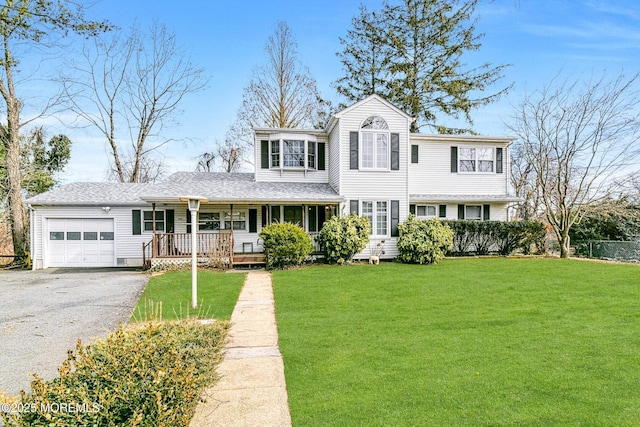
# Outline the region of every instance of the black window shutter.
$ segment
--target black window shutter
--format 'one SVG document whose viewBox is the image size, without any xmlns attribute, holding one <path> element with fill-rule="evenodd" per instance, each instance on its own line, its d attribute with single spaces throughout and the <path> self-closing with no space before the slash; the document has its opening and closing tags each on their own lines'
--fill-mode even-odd
<svg viewBox="0 0 640 427">
<path fill-rule="evenodd" d="M 395 237 L 399 236 L 398 223 L 399 225 L 399 201 L 397 200 L 392 200 L 391 203 L 391 237 Z"/>
<path fill-rule="evenodd" d="M 490 206 L 489 204 L 485 204 L 484 206 L 483 204 L 483 220 L 487 221 L 490 220 Z"/>
<path fill-rule="evenodd" d="M 458 171 L 458 147 L 453 146 L 455 147 L 451 147 L 451 172 L 453 173 L 457 173 Z"/>
<path fill-rule="evenodd" d="M 460 220 L 464 220 L 465 218 L 465 205 L 463 204 L 459 204 L 458 207 L 458 219 Z"/>
<path fill-rule="evenodd" d="M 326 220 L 326 211 L 324 206 L 318 206 L 318 230 L 319 232 L 322 228 Z"/>
<path fill-rule="evenodd" d="M 167 209 L 166 211 L 165 209 L 166 232 L 169 233 L 174 233 L 175 231 L 175 211 L 172 209 Z"/>
<path fill-rule="evenodd" d="M 353 130 L 350 134 L 350 169 L 359 169 L 358 162 L 358 132 L 353 132 Z"/>
<path fill-rule="evenodd" d="M 135 235 L 141 235 L 142 228 L 141 221 L 141 210 L 132 210 L 132 234 Z"/>
<path fill-rule="evenodd" d="M 350 203 L 350 213 L 355 213 L 357 216 L 359 213 L 359 208 L 358 210 L 359 205 L 359 201 L 357 200 L 351 200 Z"/>
<path fill-rule="evenodd" d="M 391 133 L 391 170 L 399 170 L 400 157 L 399 152 L 400 147 L 399 138 L 399 133 Z"/>
<path fill-rule="evenodd" d="M 317 155 L 318 157 L 317 162 L 318 166 L 318 170 L 325 170 L 325 148 L 326 144 L 324 143 L 318 143 L 317 146 Z"/>
<path fill-rule="evenodd" d="M 416 213 L 416 205 L 414 204 L 410 204 L 409 206 L 409 210 L 411 214 L 415 215 Z"/>
<path fill-rule="evenodd" d="M 269 153 L 269 141 L 265 140 L 261 140 L 261 168 L 264 169 L 268 169 L 270 161 L 269 163 L 270 158 Z"/>
<path fill-rule="evenodd" d="M 249 232 L 252 233 L 256 233 L 257 231 L 257 209 L 249 209 Z"/>
<path fill-rule="evenodd" d="M 267 205 L 262 205 L 261 208 L 262 221 L 261 222 L 262 227 L 266 227 L 268 223 L 267 221 L 268 219 L 268 213 Z"/>
<path fill-rule="evenodd" d="M 439 217 L 442 218 L 446 218 L 446 211 L 447 205 L 441 205 L 443 204 L 439 205 Z"/>
<path fill-rule="evenodd" d="M 191 213 L 188 208 L 186 211 L 186 222 L 187 226 L 186 227 L 186 231 L 187 233 L 191 233 L 192 232 L 191 227 Z"/>
<path fill-rule="evenodd" d="M 503 173 L 503 149 L 501 148 L 496 148 L 496 173 Z"/>
<path fill-rule="evenodd" d="M 417 145 L 411 145 L 411 163 L 417 164 L 418 162 L 419 164 L 419 146 Z"/>
</svg>

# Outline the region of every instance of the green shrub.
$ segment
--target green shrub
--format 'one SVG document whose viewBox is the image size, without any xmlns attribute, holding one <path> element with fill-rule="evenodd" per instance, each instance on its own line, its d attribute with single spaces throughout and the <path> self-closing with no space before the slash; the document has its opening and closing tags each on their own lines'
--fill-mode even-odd
<svg viewBox="0 0 640 427">
<path fill-rule="evenodd" d="M 204 388 L 215 381 L 215 367 L 219 361 L 228 323 L 224 322 L 202 326 L 194 321 L 164 323 L 150 322 L 135 329 L 125 329 L 121 327 L 107 338 L 85 348 L 79 340 L 75 352 L 69 351 L 68 357 L 59 370 L 59 377 L 46 382 L 37 376 L 32 380 L 30 393 L 21 392 L 20 406 L 28 409 L 4 419 L 6 425 L 35 426 L 167 426 L 188 425 Z"/>
<path fill-rule="evenodd" d="M 525 254 L 544 252 L 544 243 L 545 233 L 544 224 L 539 221 L 517 221 L 513 222 L 497 221 L 448 220 L 443 222 L 453 230 L 454 236 L 451 254 L 456 255 L 465 255 L 469 254 L 484 255 L 491 253 L 496 253 L 502 255 L 508 255 L 518 250 Z"/>
<path fill-rule="evenodd" d="M 325 222 L 316 240 L 323 247 L 327 262 L 332 263 L 344 264 L 350 262 L 354 255 L 362 251 L 366 246 L 369 240 L 370 228 L 370 224 L 367 218 L 353 214 L 348 216 L 340 217 L 335 216 Z"/>
<path fill-rule="evenodd" d="M 267 269 L 284 268 L 301 265 L 313 250 L 312 243 L 310 237 L 300 226 L 289 223 L 276 223 L 262 229 L 260 236 L 264 242 L 264 250 Z"/>
<path fill-rule="evenodd" d="M 437 219 L 421 220 L 416 219 L 414 215 L 410 214 L 406 221 L 398 225 L 399 234 L 397 245 L 399 253 L 398 259 L 405 263 L 431 264 L 438 263 L 453 246 L 453 231 L 446 225 Z"/>
</svg>

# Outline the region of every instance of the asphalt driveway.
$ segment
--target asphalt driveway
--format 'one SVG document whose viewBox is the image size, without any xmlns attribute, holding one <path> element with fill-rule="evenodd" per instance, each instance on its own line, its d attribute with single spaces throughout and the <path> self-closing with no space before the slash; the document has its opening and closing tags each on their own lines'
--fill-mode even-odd
<svg viewBox="0 0 640 427">
<path fill-rule="evenodd" d="M 127 269 L 112 268 L 108 269 L 52 269 L 33 271 L 0 271 L 0 389 L 10 394 L 17 394 L 21 389 L 28 390 L 32 376 L 28 373 L 35 373 L 48 380 L 57 375 L 58 369 L 67 356 L 67 350 L 74 349 L 78 338 L 86 344 L 99 337 L 105 337 L 110 332 L 118 328 L 119 323 L 128 321 L 135 305 L 150 276 L 140 271 Z"/>
</svg>

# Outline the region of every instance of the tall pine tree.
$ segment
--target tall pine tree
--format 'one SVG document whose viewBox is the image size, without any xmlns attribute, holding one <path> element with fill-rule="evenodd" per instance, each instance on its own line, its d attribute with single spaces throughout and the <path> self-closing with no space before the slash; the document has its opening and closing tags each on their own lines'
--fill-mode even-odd
<svg viewBox="0 0 640 427">
<path fill-rule="evenodd" d="M 346 75 L 336 82 L 336 90 L 352 102 L 374 92 L 383 96 L 400 108 L 416 118 L 411 130 L 416 132 L 425 127 L 444 133 L 465 133 L 471 130 L 447 127 L 441 122 L 445 118 L 463 119 L 472 126 L 471 110 L 495 101 L 507 91 L 509 87 L 488 93 L 488 89 L 502 78 L 502 72 L 506 65 L 493 66 L 489 62 L 470 68 L 463 61 L 464 53 L 479 50 L 482 34 L 476 34 L 476 19 L 474 15 L 478 0 L 459 1 L 455 0 L 401 0 L 396 4 L 386 3 L 380 13 L 368 12 L 362 7 L 360 17 L 354 19 L 354 28 L 347 33 L 347 39 L 343 40 L 344 50 L 339 55 Z"/>
<path fill-rule="evenodd" d="M 387 35 L 379 12 L 367 10 L 366 6 L 360 5 L 360 15 L 352 18 L 352 29 L 348 30 L 345 38 L 339 38 L 340 42 L 344 47 L 343 52 L 336 53 L 343 65 L 346 74 L 335 82 L 334 85 L 338 93 L 343 96 L 350 102 L 355 102 L 371 94 L 387 95 L 387 83 L 389 79 L 389 65 L 390 55 L 386 39 Z"/>
</svg>

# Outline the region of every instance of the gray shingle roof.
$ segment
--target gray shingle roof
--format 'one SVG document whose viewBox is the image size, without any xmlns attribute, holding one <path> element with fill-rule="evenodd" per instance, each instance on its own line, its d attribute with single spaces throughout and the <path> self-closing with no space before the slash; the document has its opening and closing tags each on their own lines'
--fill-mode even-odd
<svg viewBox="0 0 640 427">
<path fill-rule="evenodd" d="M 281 202 L 288 201 L 337 202 L 344 200 L 327 183 L 263 182 L 255 182 L 253 173 L 235 173 L 177 172 L 164 181 L 149 188 L 142 196 L 145 201 L 167 201 L 176 200 L 187 195 L 206 197 L 210 201 L 233 202 Z"/>
<path fill-rule="evenodd" d="M 139 204 L 143 203 L 140 194 L 151 186 L 151 184 L 129 183 L 110 183 L 88 182 L 81 182 L 64 185 L 27 199 L 26 202 L 32 205 L 107 205 L 111 206 L 118 205 L 126 205 Z"/>
<path fill-rule="evenodd" d="M 228 202 L 316 202 L 320 203 L 339 202 L 343 200 L 328 184 L 316 183 L 255 182 L 252 173 L 235 173 L 179 172 L 172 175 L 163 182 L 156 184 L 114 183 L 73 183 L 56 188 L 28 199 L 26 202 L 32 205 L 137 205 L 157 201 L 175 201 L 185 196 L 203 196 L 211 201 Z"/>
</svg>

